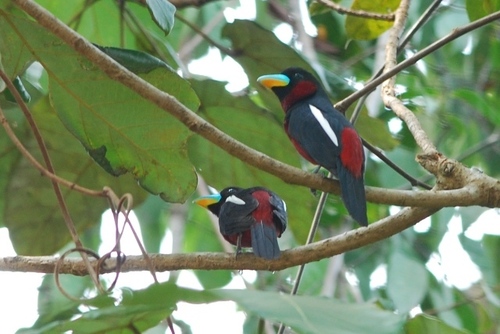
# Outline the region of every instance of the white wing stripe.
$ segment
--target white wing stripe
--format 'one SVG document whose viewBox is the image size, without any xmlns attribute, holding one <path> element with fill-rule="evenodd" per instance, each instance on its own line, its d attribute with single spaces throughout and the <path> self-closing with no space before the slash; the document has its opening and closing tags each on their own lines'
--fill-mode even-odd
<svg viewBox="0 0 500 334">
<path fill-rule="evenodd" d="M 338 146 L 338 139 L 332 128 L 330 126 L 328 122 L 325 118 L 322 113 L 319 109 L 312 105 L 309 105 L 311 111 L 313 115 L 319 123 L 322 128 L 335 145 Z"/>
<path fill-rule="evenodd" d="M 230 202 L 239 205 L 244 205 L 246 204 L 243 200 L 239 198 L 234 195 L 230 195 L 226 200 L 226 202 Z"/>
</svg>

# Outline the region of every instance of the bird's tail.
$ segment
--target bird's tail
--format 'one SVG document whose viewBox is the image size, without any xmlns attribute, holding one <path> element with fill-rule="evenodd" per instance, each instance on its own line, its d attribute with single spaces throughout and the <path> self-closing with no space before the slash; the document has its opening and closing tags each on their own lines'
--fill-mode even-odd
<svg viewBox="0 0 500 334">
<path fill-rule="evenodd" d="M 366 200 L 363 176 L 357 178 L 352 175 L 347 169 L 342 166 L 340 166 L 337 171 L 337 175 L 341 186 L 341 190 L 342 198 L 346 207 L 352 218 L 356 220 L 361 226 L 367 226 L 368 224 L 366 209 Z"/>
<path fill-rule="evenodd" d="M 267 259 L 275 259 L 279 257 L 280 253 L 279 246 L 277 240 L 277 234 L 275 229 L 273 225 L 269 226 L 262 222 L 257 223 L 252 225 L 251 230 L 251 235 L 252 245 L 253 251 L 255 255 Z"/>
</svg>

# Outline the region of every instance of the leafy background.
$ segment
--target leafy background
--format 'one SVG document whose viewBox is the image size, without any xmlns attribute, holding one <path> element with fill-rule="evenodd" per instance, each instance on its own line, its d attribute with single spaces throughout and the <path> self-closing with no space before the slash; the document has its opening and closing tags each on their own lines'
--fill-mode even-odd
<svg viewBox="0 0 500 334">
<path fill-rule="evenodd" d="M 50 275 L 46 275 L 39 292 L 38 319 L 32 329 L 39 332 L 124 330 L 132 322 L 141 332 L 154 326 L 171 313 L 179 302 L 198 303 L 232 300 L 247 313 L 243 332 L 256 333 L 261 318 L 275 322 L 284 321 L 299 333 L 320 333 L 336 327 L 338 333 L 401 333 L 495 333 L 498 329 L 499 236 L 489 234 L 473 239 L 466 233 L 485 208 L 446 208 L 431 217 L 424 226 L 331 259 L 308 264 L 298 298 L 291 298 L 277 291 L 289 292 L 297 267 L 273 273 L 260 272 L 247 282 L 248 290 L 222 290 L 234 277 L 230 271 L 193 271 L 203 290 L 197 291 L 175 286 L 176 275 L 170 275 L 170 282 L 143 290 L 122 290 L 125 297 L 117 308 L 109 297 L 96 298 L 93 311 L 85 311 L 56 292 Z M 177 252 L 218 251 L 224 250 L 205 211 L 189 203 L 196 195 L 197 173 L 209 186 L 219 189 L 231 184 L 243 186 L 265 185 L 283 196 L 289 207 L 290 229 L 279 242 L 284 250 L 304 243 L 317 200 L 308 189 L 291 186 L 238 160 L 206 140 L 193 134 L 174 118 L 105 76 L 99 69 L 10 5 L 9 1 L 0 1 L 0 40 L 1 68 L 12 78 L 19 76 L 31 98 L 30 108 L 42 132 L 58 174 L 93 190 L 108 185 L 118 193 L 132 193 L 145 245 L 150 252 L 159 252 L 166 233 L 176 230 Z M 287 14 L 292 3 L 281 1 L 255 1 L 255 18 L 232 20 L 221 14 L 239 6 L 238 2 L 210 2 L 198 8 L 178 6 L 175 21 L 173 7 L 165 1 L 147 1 L 149 9 L 134 2 L 125 2 L 122 18 L 118 4 L 109 0 L 60 2 L 40 0 L 39 4 L 151 84 L 175 96 L 179 101 L 234 138 L 287 164 L 308 169 L 313 168 L 299 158 L 281 128 L 283 114 L 274 96 L 256 84 L 255 79 L 262 74 L 278 72 L 289 65 L 320 69 L 334 102 L 348 95 L 374 72 L 376 51 L 384 45 L 377 39 L 392 24 L 340 15 L 311 2 L 309 9 L 317 35 L 314 40 L 316 60 L 305 58 L 295 37 L 282 42 L 273 31 L 281 27 L 293 31 L 296 27 Z M 440 151 L 498 178 L 498 151 L 500 44 L 498 24 L 493 24 L 453 41 L 397 76 L 404 102 L 413 110 Z M 0 179 L 0 227 L 6 227 L 16 252 L 21 255 L 47 255 L 62 251 L 70 241 L 49 182 L 24 161 L 4 134 L 0 137 L 1 171 L 5 177 Z M 361 135 L 415 177 L 427 177 L 413 158 L 419 152 L 409 132 L 375 97 L 369 102 L 356 125 Z M 500 9 L 499 1 L 458 0 L 442 6 L 413 39 L 401 59 L 426 46 L 456 27 Z M 461 288 L 431 269 L 433 263 L 439 266 L 444 252 L 440 247 L 454 225 L 460 245 L 480 271 L 480 280 Z M 97 249 L 101 243 L 98 231 L 105 201 L 87 198 L 66 189 L 65 198 L 86 245 Z M 190 73 L 190 65 L 210 53 L 236 61 L 249 81 L 243 92 L 230 92 L 215 76 Z M 317 238 L 327 238 L 351 227 L 344 208 L 336 196 L 329 197 Z M 409 184 L 373 156 L 367 161 L 366 184 L 389 188 L 409 188 Z M 16 104 L 5 90 L 0 97 L 0 104 L 21 141 L 36 155 L 37 150 L 32 135 Z M 400 1 L 357 0 L 339 2 L 346 7 L 387 12 L 397 7 Z M 65 277 L 73 295 L 85 295 L 92 286 L 87 279 Z M 369 222 L 388 216 L 396 207 L 368 204 Z M 408 21 L 411 25 L 429 5 L 428 1 L 413 1 Z M 180 212 L 184 224 L 180 232 L 171 225 Z M 374 271 L 387 278 L 379 285 L 374 284 Z M 331 267 L 334 262 L 342 268 L 332 277 Z M 175 323 L 187 332 L 190 326 L 179 321 Z"/>
</svg>

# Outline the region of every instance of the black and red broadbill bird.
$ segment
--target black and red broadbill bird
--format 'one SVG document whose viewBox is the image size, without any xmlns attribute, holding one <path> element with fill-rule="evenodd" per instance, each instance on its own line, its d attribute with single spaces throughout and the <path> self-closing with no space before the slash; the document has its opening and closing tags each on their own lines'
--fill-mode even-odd
<svg viewBox="0 0 500 334">
<path fill-rule="evenodd" d="M 237 246 L 237 255 L 243 247 L 252 247 L 255 255 L 267 259 L 275 259 L 279 257 L 280 251 L 277 238 L 280 237 L 287 227 L 287 215 L 285 202 L 279 196 L 265 188 L 261 187 L 256 187 L 245 189 L 234 187 L 227 187 L 218 194 L 209 195 L 198 198 L 194 202 L 201 206 L 206 208 L 219 218 L 219 226 L 220 232 L 226 240 L 232 244 Z"/>
<path fill-rule="evenodd" d="M 272 74 L 259 77 L 257 81 L 274 92 L 278 97 L 285 112 L 284 128 L 298 152 L 311 163 L 324 167 L 339 179 L 342 199 L 350 215 L 362 226 L 367 226 L 366 204 L 364 184 L 364 164 L 365 158 L 361 139 L 351 123 L 339 111 L 334 108 L 322 86 L 312 74 L 300 68 L 291 68 L 285 70 L 280 74 Z"/>
</svg>

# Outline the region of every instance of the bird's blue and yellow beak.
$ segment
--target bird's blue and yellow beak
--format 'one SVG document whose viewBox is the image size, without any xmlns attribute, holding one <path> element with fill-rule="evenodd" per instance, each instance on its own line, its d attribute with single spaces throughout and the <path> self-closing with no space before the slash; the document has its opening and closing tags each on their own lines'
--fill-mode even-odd
<svg viewBox="0 0 500 334">
<path fill-rule="evenodd" d="M 290 78 L 283 74 L 268 74 L 270 75 L 266 75 L 260 76 L 257 80 L 257 82 L 270 89 L 276 87 L 283 87 L 287 86 L 290 82 Z"/>
<path fill-rule="evenodd" d="M 195 203 L 205 208 L 206 208 L 210 205 L 217 203 L 221 200 L 221 195 L 219 194 L 213 194 L 211 195 L 203 196 L 193 200 L 193 203 Z"/>
</svg>

